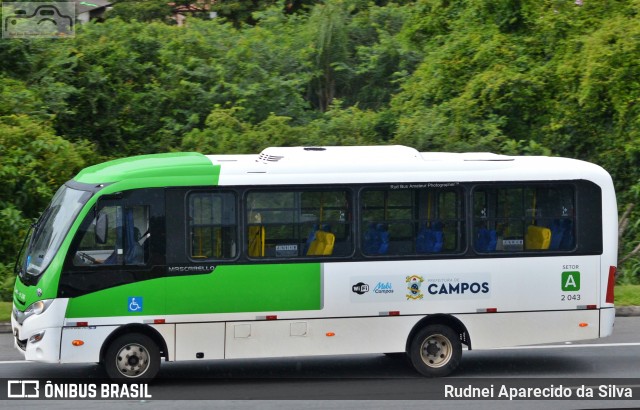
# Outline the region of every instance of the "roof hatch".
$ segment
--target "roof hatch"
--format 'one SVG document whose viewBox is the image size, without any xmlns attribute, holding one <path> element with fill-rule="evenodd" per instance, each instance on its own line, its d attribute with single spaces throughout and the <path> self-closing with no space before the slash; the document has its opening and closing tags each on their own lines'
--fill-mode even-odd
<svg viewBox="0 0 640 410">
<path fill-rule="evenodd" d="M 322 146 L 294 147 L 270 147 L 263 150 L 258 156 L 256 162 L 265 164 L 283 161 L 292 162 L 360 162 L 364 163 L 377 162 L 401 162 L 422 160 L 420 153 L 413 148 L 397 145 L 392 146 Z"/>
</svg>

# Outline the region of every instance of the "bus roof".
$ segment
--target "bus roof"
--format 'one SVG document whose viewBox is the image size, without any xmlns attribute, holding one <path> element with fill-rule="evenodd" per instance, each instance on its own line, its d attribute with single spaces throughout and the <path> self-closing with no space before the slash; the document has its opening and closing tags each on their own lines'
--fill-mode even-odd
<svg viewBox="0 0 640 410">
<path fill-rule="evenodd" d="M 610 175 L 599 166 L 583 161 L 557 157 L 529 156 L 510 156 L 479 152 L 466 153 L 420 152 L 411 147 L 397 146 L 365 146 L 275 147 L 267 148 L 259 154 L 233 155 L 204 155 L 197 153 L 177 153 L 146 155 L 120 159 L 86 168 L 74 178 L 77 182 L 92 184 L 117 183 L 119 189 L 129 189 L 141 187 L 235 185 L 249 186 L 254 185 L 354 183 L 450 182 L 565 180 L 587 179 L 602 185 L 611 185 Z"/>
<path fill-rule="evenodd" d="M 331 147 L 269 147 L 257 155 L 207 155 L 212 163 L 221 166 L 220 185 L 316 184 L 331 183 L 455 182 L 476 181 L 494 181 L 569 180 L 586 179 L 601 184 L 611 184 L 609 174 L 599 166 L 584 161 L 558 157 L 530 156 L 509 156 L 483 152 L 458 153 L 436 152 L 419 152 L 413 148 L 402 146 L 357 146 Z"/>
</svg>

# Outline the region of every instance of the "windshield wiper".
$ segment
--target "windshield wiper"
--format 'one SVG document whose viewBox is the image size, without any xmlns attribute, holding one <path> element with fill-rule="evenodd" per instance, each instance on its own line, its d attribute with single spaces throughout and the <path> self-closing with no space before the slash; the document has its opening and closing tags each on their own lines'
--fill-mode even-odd
<svg viewBox="0 0 640 410">
<path fill-rule="evenodd" d="M 49 206 L 42 214 L 31 226 L 34 230 L 33 238 L 34 237 L 36 239 L 41 227 L 43 226 L 50 215 L 52 213 L 53 207 Z"/>
</svg>

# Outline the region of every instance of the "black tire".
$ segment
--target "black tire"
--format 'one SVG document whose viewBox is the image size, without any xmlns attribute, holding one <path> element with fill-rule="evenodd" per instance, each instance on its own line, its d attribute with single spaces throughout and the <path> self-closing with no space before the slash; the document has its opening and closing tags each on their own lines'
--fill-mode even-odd
<svg viewBox="0 0 640 410">
<path fill-rule="evenodd" d="M 428 377 L 443 377 L 452 373 L 459 365 L 462 354 L 462 346 L 458 334 L 448 327 L 443 325 L 430 325 L 425 327 L 416 333 L 411 342 L 408 354 L 413 367 L 422 375 Z"/>
<path fill-rule="evenodd" d="M 103 364 L 105 370 L 110 378 L 119 381 L 152 380 L 158 372 L 160 367 L 160 352 L 156 343 L 146 335 L 137 333 L 132 333 L 123 335 L 115 339 L 109 346 L 105 354 Z"/>
</svg>

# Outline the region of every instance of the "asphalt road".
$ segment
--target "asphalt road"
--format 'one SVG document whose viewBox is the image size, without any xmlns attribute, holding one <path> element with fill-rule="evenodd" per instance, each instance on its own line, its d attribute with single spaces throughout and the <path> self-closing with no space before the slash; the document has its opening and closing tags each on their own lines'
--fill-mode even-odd
<svg viewBox="0 0 640 410">
<path fill-rule="evenodd" d="M 203 398 L 209 401 L 186 400 L 180 402 L 180 408 L 272 408 L 280 410 L 304 407 L 309 408 L 424 408 L 427 399 L 431 408 L 467 408 L 472 409 L 523 408 L 539 408 L 541 403 L 548 408 L 572 409 L 603 408 L 640 408 L 640 317 L 617 318 L 614 334 L 607 338 L 587 342 L 483 351 L 464 352 L 460 367 L 453 377 L 442 379 L 424 379 L 412 370 L 402 358 L 378 355 L 331 356 L 327 357 L 164 363 L 158 378 L 150 387 L 153 394 L 152 399 L 121 401 L 48 401 L 46 407 L 53 409 L 122 407 L 125 403 L 129 407 L 175 408 L 176 402 L 163 399 Z M 71 378 L 83 381 L 100 381 L 106 376 L 98 365 L 64 365 L 22 362 L 19 353 L 13 350 L 10 334 L 0 334 L 0 379 Z M 502 385 L 516 386 L 519 381 L 526 387 L 560 385 L 573 389 L 572 399 L 559 401 L 440 400 L 445 385 L 481 387 L 493 385 L 496 395 Z M 634 400 L 604 400 L 596 399 L 584 400 L 574 397 L 579 386 L 611 385 L 621 389 L 631 388 Z M 42 407 L 43 401 L 23 401 L 19 408 Z M 0 402 L 0 407 L 15 408 L 15 402 Z"/>
</svg>

